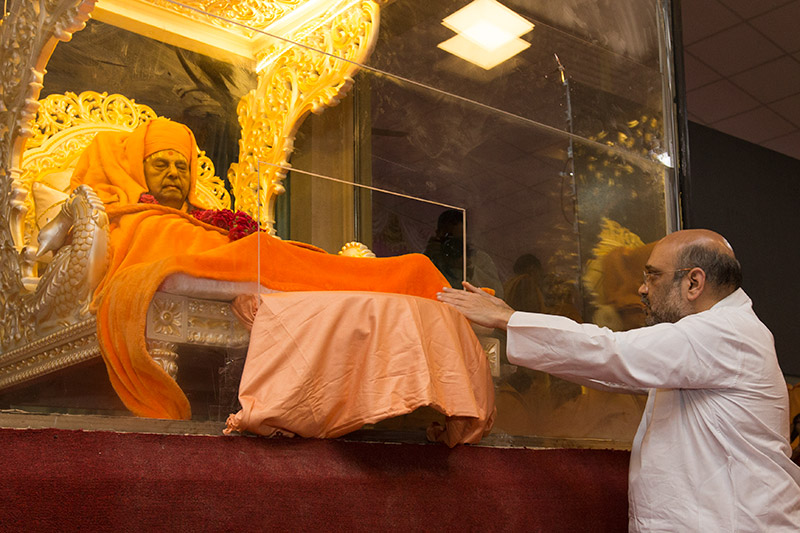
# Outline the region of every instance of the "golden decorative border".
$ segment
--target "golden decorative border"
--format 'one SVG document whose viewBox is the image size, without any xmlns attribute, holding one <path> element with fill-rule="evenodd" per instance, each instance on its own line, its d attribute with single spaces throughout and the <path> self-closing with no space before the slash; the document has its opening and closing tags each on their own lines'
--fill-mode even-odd
<svg viewBox="0 0 800 533">
<path fill-rule="evenodd" d="M 97 341 L 95 317 L 88 319 L 30 343 L 25 346 L 0 355 L 0 389 L 3 389 L 100 356 L 100 350 Z"/>
<path fill-rule="evenodd" d="M 165 0 L 139 0 L 144 3 L 148 3 L 180 14 L 186 17 L 200 19 L 207 22 L 208 17 L 198 13 L 200 11 L 213 15 L 215 23 L 224 27 L 231 26 L 231 23 L 226 23 L 224 19 L 238 23 L 257 30 L 262 30 L 308 1 L 309 0 L 241 0 L 235 1 L 213 0 L 181 0 L 179 4 Z"/>
</svg>

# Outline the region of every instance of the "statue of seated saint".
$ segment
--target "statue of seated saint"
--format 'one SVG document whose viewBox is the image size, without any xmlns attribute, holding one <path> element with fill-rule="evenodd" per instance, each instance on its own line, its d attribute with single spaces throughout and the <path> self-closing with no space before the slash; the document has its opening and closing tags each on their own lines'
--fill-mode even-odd
<svg viewBox="0 0 800 533">
<path fill-rule="evenodd" d="M 127 407 L 136 415 L 155 418 L 186 419 L 191 417 L 189 402 L 177 383 L 149 355 L 145 340 L 146 310 L 161 282 L 170 274 L 179 273 L 220 281 L 259 282 L 271 291 L 372 291 L 401 294 L 433 299 L 447 281 L 423 254 L 367 259 L 329 254 L 311 245 L 281 240 L 257 229 L 247 215 L 206 210 L 195 191 L 198 149 L 192 132 L 184 125 L 159 117 L 130 132 L 100 132 L 80 157 L 70 186 L 90 185 L 105 206 L 110 229 L 108 269 L 94 293 L 90 308 L 96 313 L 98 339 L 112 385 Z"/>
</svg>

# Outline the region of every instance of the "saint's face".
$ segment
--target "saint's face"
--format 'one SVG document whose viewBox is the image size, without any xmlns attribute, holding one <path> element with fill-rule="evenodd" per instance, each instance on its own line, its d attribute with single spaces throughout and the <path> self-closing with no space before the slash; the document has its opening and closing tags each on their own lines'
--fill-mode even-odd
<svg viewBox="0 0 800 533">
<path fill-rule="evenodd" d="M 182 154 L 174 150 L 164 150 L 153 153 L 144 160 L 144 174 L 149 194 L 155 197 L 159 204 L 179 209 L 183 207 L 189 192 L 191 178 L 188 160 Z"/>
<path fill-rule="evenodd" d="M 671 247 L 658 245 L 654 248 L 645 268 L 644 281 L 638 291 L 645 309 L 645 324 L 650 325 L 665 322 L 675 322 L 689 314 L 688 303 L 683 297 L 682 285 L 686 272 L 677 272 L 673 264 L 676 251 Z M 675 279 L 677 273 L 679 279 Z"/>
</svg>

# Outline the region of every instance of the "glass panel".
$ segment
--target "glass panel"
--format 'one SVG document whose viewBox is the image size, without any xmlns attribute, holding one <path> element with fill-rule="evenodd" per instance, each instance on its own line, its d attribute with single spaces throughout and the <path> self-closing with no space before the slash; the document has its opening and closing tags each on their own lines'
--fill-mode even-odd
<svg viewBox="0 0 800 533">
<path fill-rule="evenodd" d="M 278 197 L 278 234 L 286 238 L 315 242 L 312 233 L 303 233 L 294 222 L 298 210 L 306 221 L 330 230 L 332 222 L 323 215 L 342 194 L 329 191 L 312 193 L 297 186 L 297 176 L 312 176 L 308 168 L 340 183 L 352 178 L 352 165 L 344 172 L 341 160 L 371 154 L 357 178 L 378 187 L 466 208 L 467 279 L 480 286 L 491 287 L 517 310 L 552 313 L 624 330 L 642 324 L 641 308 L 602 290 L 603 260 L 610 242 L 633 247 L 656 240 L 666 232 L 667 169 L 662 165 L 593 141 L 580 139 L 434 91 L 420 89 L 417 85 L 364 71 L 358 75 L 351 107 L 347 101 L 319 116 L 311 116 L 298 133 L 285 196 Z M 496 380 L 498 419 L 488 442 L 523 444 L 535 439 L 604 439 L 622 446 L 631 439 L 643 407 L 642 398 L 594 391 L 534 371 L 509 365 L 503 354 Z M 399 420 L 382 422 L 375 427 L 385 430 L 420 431 L 434 414 L 426 411 Z M 386 228 L 376 225 L 385 218 L 377 201 L 361 216 L 363 221 L 373 219 L 373 237 L 386 234 Z M 633 299 L 640 280 L 641 266 L 617 272 Z M 319 152 L 317 148 L 351 135 L 354 129 L 360 136 L 355 148 Z M 329 246 L 321 246 L 334 253 L 338 243 L 355 235 L 356 220 L 339 222 L 346 232 Z M 503 332 L 477 332 L 500 339 L 504 355 Z M 390 229 L 401 232 L 406 223 L 389 224 Z M 420 251 L 418 246 L 391 250 L 402 252 Z M 345 124 L 358 123 L 351 131 Z M 435 233 L 431 222 L 427 234 Z"/>
<path fill-rule="evenodd" d="M 278 3 L 273 11 L 253 12 L 239 21 L 215 3 L 204 3 L 210 14 L 171 1 L 118 3 L 108 0 L 85 29 L 57 47 L 47 67 L 42 97 L 89 91 L 121 95 L 191 128 L 237 210 L 244 211 L 283 240 L 297 240 L 336 254 L 346 242 L 360 241 L 381 257 L 426 252 L 454 287 L 463 279 L 491 289 L 517 309 L 552 313 L 624 330 L 641 323 L 641 313 L 631 295 L 646 246 L 677 225 L 671 95 L 661 4 L 657 1 L 553 3 L 508 1 L 502 4 L 520 15 L 520 35 L 497 37 L 518 53 L 487 69 L 451 53 L 453 45 L 438 45 L 470 30 L 458 19 L 443 20 L 471 4 L 466 0 L 402 0 L 380 8 L 365 2 L 366 16 L 350 2 Z M 566 439 L 601 439 L 606 445 L 629 442 L 642 408 L 641 398 L 600 393 L 507 363 L 502 331 L 478 331 L 480 337 L 498 340 L 501 354 L 494 371 L 498 418 L 487 444 L 553 443 Z M 220 421 L 237 408 L 236 390 L 244 359 L 244 344 L 226 342 L 240 334 L 227 332 L 221 346 L 197 348 L 197 343 L 181 343 L 178 384 L 191 404 L 194 420 Z M 0 393 L 0 407 L 27 410 L 128 414 L 108 382 L 107 371 L 96 357 L 83 368 L 69 367 L 36 384 Z M 225 292 L 219 312 L 230 317 L 229 302 L 236 295 L 253 295 L 270 282 L 262 277 L 264 235 L 225 248 L 227 274 L 202 261 L 217 284 L 184 279 L 180 289 L 210 297 Z M 371 428 L 413 433 L 418 439 L 430 416 L 425 410 Z M 193 319 L 195 340 L 213 337 L 223 315 L 209 312 Z M 150 317 L 169 331 L 177 309 L 168 298 Z M 115 117 L 134 105 L 119 98 L 103 111 Z M 208 222 L 230 225 L 230 217 L 209 215 Z M 381 22 L 374 45 L 368 29 Z"/>
<path fill-rule="evenodd" d="M 466 244 L 463 239 L 464 224 L 467 217 L 463 208 L 319 174 L 292 169 L 284 182 L 286 193 L 278 198 L 278 212 L 286 215 L 278 225 L 277 236 L 283 239 L 311 244 L 333 254 L 339 253 L 345 244 L 356 242 L 364 245 L 378 257 L 391 257 L 412 253 L 419 253 L 443 258 L 441 270 L 451 272 L 453 282 L 460 287 Z M 433 240 L 438 244 L 436 253 L 431 251 Z M 261 168 L 271 166 L 262 162 Z"/>
</svg>

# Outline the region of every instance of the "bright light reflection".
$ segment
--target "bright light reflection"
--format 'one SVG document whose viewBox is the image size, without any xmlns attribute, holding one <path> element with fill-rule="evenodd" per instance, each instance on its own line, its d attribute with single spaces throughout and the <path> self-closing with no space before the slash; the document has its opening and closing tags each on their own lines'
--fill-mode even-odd
<svg viewBox="0 0 800 533">
<path fill-rule="evenodd" d="M 531 44 L 521 39 L 515 39 L 494 50 L 488 50 L 479 46 L 472 41 L 460 35 L 457 35 L 439 44 L 438 47 L 454 55 L 488 70 L 509 59 L 530 46 Z"/>
<path fill-rule="evenodd" d="M 532 30 L 534 25 L 513 11 L 494 0 L 476 0 L 442 20 L 443 25 L 457 33 L 458 35 L 438 45 L 438 47 L 488 70 L 512 57 L 531 45 L 525 41 L 518 38 Z"/>
<path fill-rule="evenodd" d="M 465 37 L 479 46 L 487 50 L 494 50 L 514 39 L 515 36 L 498 27 L 490 22 L 480 21 L 469 28 L 461 34 Z"/>
</svg>

